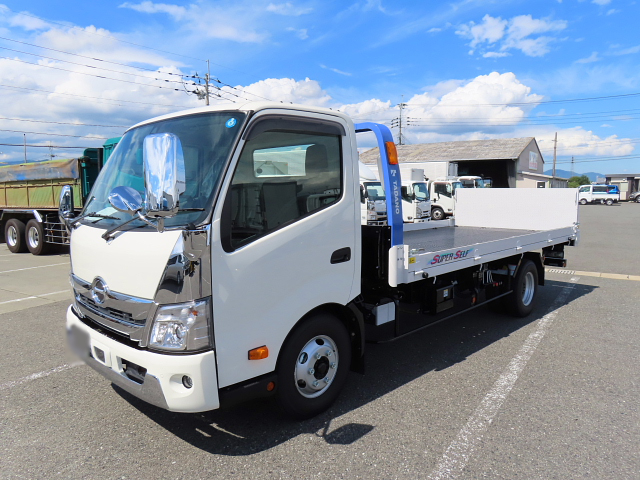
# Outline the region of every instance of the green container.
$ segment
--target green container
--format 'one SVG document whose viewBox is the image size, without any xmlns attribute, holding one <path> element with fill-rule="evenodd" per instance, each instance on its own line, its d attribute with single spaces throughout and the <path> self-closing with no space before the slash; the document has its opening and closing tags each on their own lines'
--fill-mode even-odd
<svg viewBox="0 0 640 480">
<path fill-rule="evenodd" d="M 103 145 L 104 151 L 104 155 L 103 162 L 107 163 L 106 162 L 118 143 L 121 139 L 123 137 L 115 137 L 113 138 L 107 139 Z"/>
</svg>

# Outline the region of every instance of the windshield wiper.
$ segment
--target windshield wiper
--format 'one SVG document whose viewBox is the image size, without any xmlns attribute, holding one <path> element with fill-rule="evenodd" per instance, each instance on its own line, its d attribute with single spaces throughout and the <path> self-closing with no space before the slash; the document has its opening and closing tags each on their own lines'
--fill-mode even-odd
<svg viewBox="0 0 640 480">
<path fill-rule="evenodd" d="M 100 214 L 96 212 L 91 212 L 74 219 L 72 223 L 71 221 L 70 227 L 74 227 L 78 222 L 86 218 L 91 217 L 96 217 L 99 219 L 94 222 L 95 223 L 103 219 L 114 219 L 118 220 L 120 218 L 112 216 Z"/>
<path fill-rule="evenodd" d="M 200 208 L 194 207 L 192 208 L 181 208 L 177 211 L 182 212 L 186 212 L 201 211 L 205 211 L 205 208 Z"/>
</svg>

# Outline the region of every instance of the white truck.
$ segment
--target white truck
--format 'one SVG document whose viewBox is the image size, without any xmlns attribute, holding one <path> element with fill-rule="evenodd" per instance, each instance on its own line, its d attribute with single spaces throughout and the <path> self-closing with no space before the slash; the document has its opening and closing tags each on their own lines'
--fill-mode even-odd
<svg viewBox="0 0 640 480">
<path fill-rule="evenodd" d="M 453 227 L 430 229 L 402 223 L 401 182 L 393 136 L 386 126 L 373 123 L 355 124 L 342 112 L 306 106 L 255 102 L 229 107 L 204 107 L 154 118 L 128 129 L 96 181 L 82 214 L 74 218 L 71 186 L 62 187 L 59 215 L 70 231 L 71 281 L 75 299 L 65 315 L 69 345 L 87 364 L 122 389 L 151 404 L 175 412 L 204 412 L 252 398 L 275 395 L 285 411 L 297 418 L 311 417 L 328 408 L 340 393 L 350 370 L 362 372 L 367 341 L 390 341 L 500 298 L 512 314 L 525 317 L 533 310 L 539 285 L 544 284 L 544 264 L 564 264 L 564 247 L 579 241 L 576 191 L 567 189 L 461 189 L 458 201 L 465 206 Z M 361 226 L 356 132 L 373 131 L 383 154 L 379 164 L 389 215 L 388 226 Z M 266 152 L 283 153 L 277 170 L 262 168 Z M 287 159 L 293 150 L 305 160 L 291 169 Z"/>
<path fill-rule="evenodd" d="M 431 216 L 431 204 L 428 184 L 425 180 L 423 169 L 411 168 L 406 169 L 400 163 L 400 172 L 402 180 L 402 209 L 403 221 L 406 223 L 423 223 L 429 221 Z M 376 179 L 380 178 L 377 167 L 370 169 L 365 165 L 361 163 L 361 176 L 363 171 L 362 167 L 366 168 L 368 172 L 374 172 Z M 386 214 L 386 205 L 383 205 L 382 214 Z M 380 206 L 378 208 L 380 212 Z"/>
<path fill-rule="evenodd" d="M 374 172 L 363 163 L 359 162 L 360 189 L 361 211 L 361 225 L 376 225 L 381 226 L 387 224 L 386 197 L 382 185 Z"/>
<path fill-rule="evenodd" d="M 406 172 L 401 167 L 400 171 L 402 179 L 402 196 L 403 202 L 402 207 L 404 223 L 422 223 L 430 220 L 431 214 L 431 203 L 428 183 L 424 180 L 424 171 L 421 169 L 412 169 Z"/>
</svg>

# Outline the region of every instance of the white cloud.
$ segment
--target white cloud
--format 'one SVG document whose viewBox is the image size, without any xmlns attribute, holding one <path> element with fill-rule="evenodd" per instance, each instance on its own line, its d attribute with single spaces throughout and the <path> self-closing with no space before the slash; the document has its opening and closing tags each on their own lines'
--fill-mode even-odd
<svg viewBox="0 0 640 480">
<path fill-rule="evenodd" d="M 266 8 L 267 11 L 281 15 L 290 16 L 299 16 L 311 13 L 313 10 L 313 8 L 307 7 L 296 7 L 291 3 L 287 2 L 287 3 L 278 4 L 270 3 Z"/>
<path fill-rule="evenodd" d="M 133 9 L 142 13 L 152 14 L 165 13 L 171 15 L 174 20 L 181 23 L 180 27 L 186 35 L 196 37 L 200 40 L 208 38 L 230 40 L 245 43 L 259 43 L 265 41 L 269 36 L 268 27 L 263 20 L 263 11 L 257 8 L 248 0 L 242 0 L 232 4 L 214 3 L 193 3 L 185 7 L 171 4 L 155 3 L 148 0 L 138 4 L 126 2 L 119 7 Z"/>
<path fill-rule="evenodd" d="M 606 14 L 607 16 L 612 15 L 618 13 L 620 13 L 620 10 L 616 9 L 611 9 L 606 12 Z"/>
<path fill-rule="evenodd" d="M 176 5 L 160 3 L 154 3 L 150 1 L 144 1 L 144 2 L 137 4 L 126 2 L 120 5 L 119 8 L 128 8 L 143 13 L 147 13 L 151 14 L 156 13 L 165 13 L 173 17 L 177 20 L 181 20 L 187 13 L 187 9 L 184 7 Z"/>
<path fill-rule="evenodd" d="M 601 60 L 598 56 L 598 52 L 593 52 L 590 56 L 582 59 L 580 59 L 574 62 L 575 63 L 583 64 L 596 62 Z"/>
<path fill-rule="evenodd" d="M 485 58 L 499 58 L 509 56 L 511 55 L 507 52 L 486 52 L 488 53 L 484 53 L 483 56 Z"/>
<path fill-rule="evenodd" d="M 530 15 L 522 15 L 514 17 L 509 20 L 504 20 L 500 17 L 494 18 L 487 14 L 483 18 L 480 24 L 470 23 L 461 25 L 455 33 L 462 37 L 470 39 L 471 54 L 475 53 L 475 47 L 484 45 L 491 46 L 499 43 L 501 53 L 513 49 L 520 50 L 526 55 L 535 57 L 544 55 L 549 52 L 549 44 L 556 39 L 551 36 L 542 36 L 543 33 L 559 32 L 567 27 L 567 22 L 561 20 L 535 19 Z M 488 55 L 484 52 L 483 57 L 497 57 L 495 53 Z"/>
<path fill-rule="evenodd" d="M 592 3 L 599 5 L 607 5 L 612 1 L 610 0 L 592 0 Z"/>
<path fill-rule="evenodd" d="M 290 27 L 286 30 L 289 31 L 294 32 L 299 39 L 304 40 L 308 38 L 309 38 L 308 31 L 307 29 L 296 29 L 292 27 Z"/>
<path fill-rule="evenodd" d="M 494 18 L 487 14 L 483 18 L 482 23 L 478 24 L 472 22 L 460 26 L 456 33 L 461 36 L 471 39 L 470 46 L 473 50 L 477 45 L 485 42 L 491 45 L 504 37 L 508 22 L 500 18 Z"/>
<path fill-rule="evenodd" d="M 248 100 L 269 100 L 288 103 L 294 103 L 317 106 L 330 106 L 331 98 L 321 87 L 317 81 L 308 78 L 299 81 L 289 78 L 270 78 L 245 86 L 236 86 L 235 90 L 228 87 L 222 87 L 223 91 L 239 95 Z"/>
<path fill-rule="evenodd" d="M 329 67 L 323 64 L 320 64 L 320 67 L 324 69 L 326 69 L 338 74 L 346 76 L 352 76 L 352 74 L 347 72 L 342 71 L 338 69 Z"/>
</svg>

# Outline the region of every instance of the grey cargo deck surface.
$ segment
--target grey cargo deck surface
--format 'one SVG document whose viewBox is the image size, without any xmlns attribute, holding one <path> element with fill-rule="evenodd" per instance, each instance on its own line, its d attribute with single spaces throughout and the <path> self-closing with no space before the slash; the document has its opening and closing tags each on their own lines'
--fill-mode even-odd
<svg viewBox="0 0 640 480">
<path fill-rule="evenodd" d="M 436 252 L 470 246 L 535 233 L 533 230 L 521 230 L 490 228 L 471 227 L 456 226 L 452 227 L 433 228 L 422 230 L 404 231 L 404 243 L 409 246 L 410 251 L 415 249 L 427 252 Z"/>
</svg>

